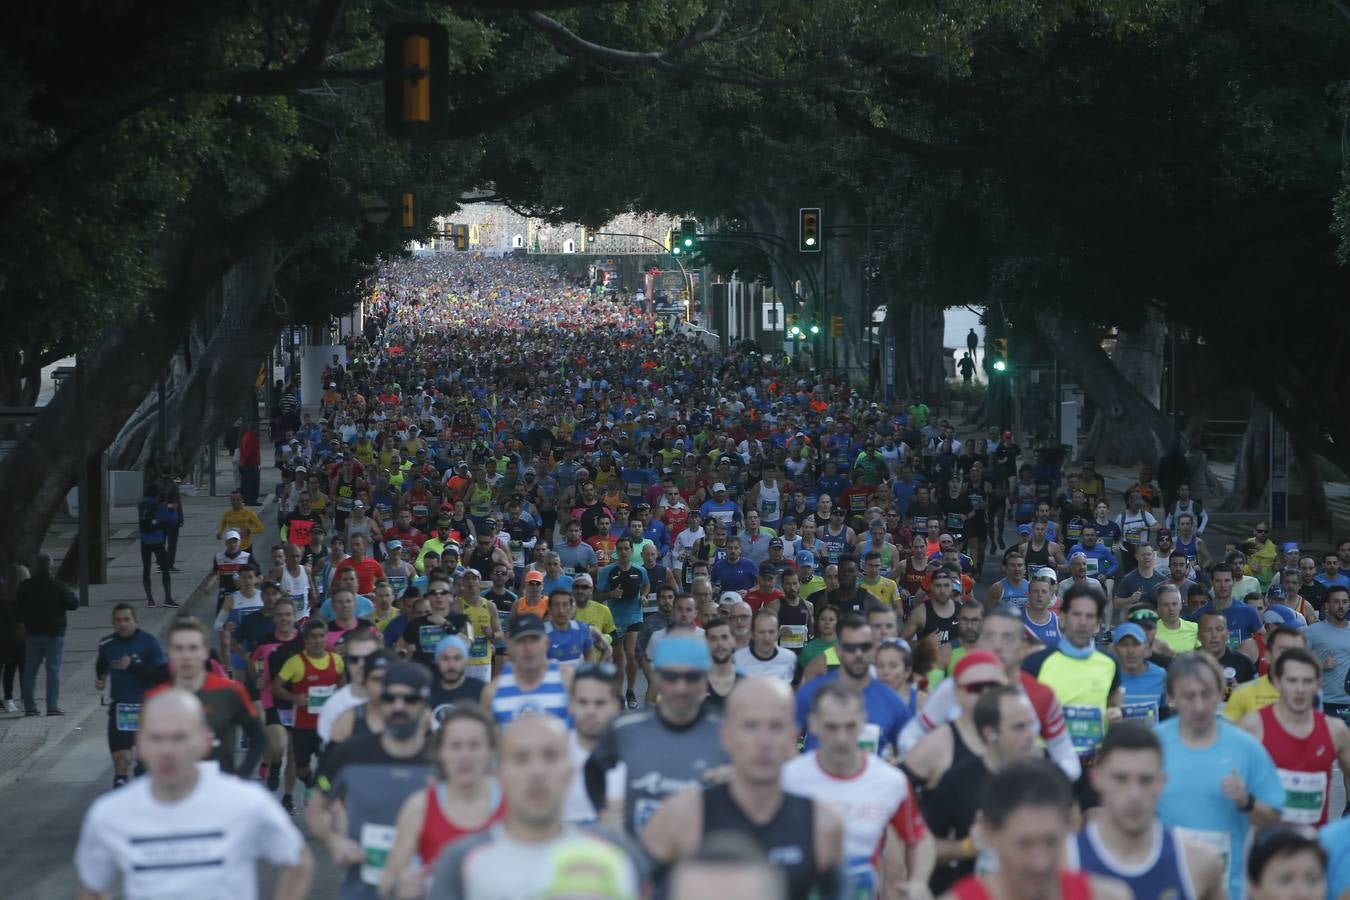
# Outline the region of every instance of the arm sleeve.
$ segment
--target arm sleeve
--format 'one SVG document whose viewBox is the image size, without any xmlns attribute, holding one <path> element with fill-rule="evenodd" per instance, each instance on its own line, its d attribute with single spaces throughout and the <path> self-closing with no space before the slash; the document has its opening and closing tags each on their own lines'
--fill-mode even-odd
<svg viewBox="0 0 1350 900">
<path fill-rule="evenodd" d="M 107 677 L 110 666 L 100 646 L 96 659 L 96 677 L 100 679 Z"/>
<path fill-rule="evenodd" d="M 909 720 L 901 731 L 899 739 L 899 749 L 902 754 L 907 753 L 925 736 L 939 726 L 952 720 L 952 712 L 956 710 L 953 681 L 945 678 L 930 695 L 921 710 Z"/>
<path fill-rule="evenodd" d="M 612 727 L 605 731 L 587 759 L 584 768 L 584 777 L 586 792 L 592 804 L 597 811 L 603 809 L 606 801 L 606 772 L 619 762 L 619 755 L 617 742 Z"/>
<path fill-rule="evenodd" d="M 1046 751 L 1050 758 L 1064 773 L 1071 782 L 1076 782 L 1083 773 L 1080 759 L 1072 744 L 1070 737 L 1066 728 L 1061 728 L 1060 732 L 1053 738 L 1046 740 Z"/>
</svg>

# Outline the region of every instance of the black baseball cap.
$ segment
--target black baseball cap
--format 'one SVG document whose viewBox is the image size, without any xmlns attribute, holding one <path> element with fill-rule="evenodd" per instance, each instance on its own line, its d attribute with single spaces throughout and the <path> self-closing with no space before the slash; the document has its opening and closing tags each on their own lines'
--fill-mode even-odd
<svg viewBox="0 0 1350 900">
<path fill-rule="evenodd" d="M 546 634 L 545 624 L 539 616 L 532 614 L 523 614 L 513 617 L 510 621 L 508 629 L 510 639 L 533 635 L 538 635 L 542 636 Z"/>
</svg>

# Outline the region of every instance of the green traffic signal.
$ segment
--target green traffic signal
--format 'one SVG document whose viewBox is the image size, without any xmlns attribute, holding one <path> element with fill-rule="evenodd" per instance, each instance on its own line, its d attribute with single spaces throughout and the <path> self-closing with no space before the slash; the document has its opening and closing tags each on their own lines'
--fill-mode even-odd
<svg viewBox="0 0 1350 900">
<path fill-rule="evenodd" d="M 1006 361 L 1000 359 L 993 362 L 992 367 L 995 371 L 1002 372 L 1006 371 L 1008 367 Z"/>
<path fill-rule="evenodd" d="M 820 328 L 818 324 L 813 321 L 810 325 L 810 331 L 812 335 L 818 335 L 820 331 Z"/>
<path fill-rule="evenodd" d="M 671 247 L 670 252 L 672 256 L 678 256 L 682 253 L 682 248 L 679 243 L 676 243 Z"/>
</svg>

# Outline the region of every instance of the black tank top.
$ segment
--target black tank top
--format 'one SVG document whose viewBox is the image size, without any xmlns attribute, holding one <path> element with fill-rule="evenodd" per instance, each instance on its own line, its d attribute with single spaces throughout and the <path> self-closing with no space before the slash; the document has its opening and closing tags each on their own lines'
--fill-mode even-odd
<svg viewBox="0 0 1350 900">
<path fill-rule="evenodd" d="M 936 632 L 939 644 L 949 644 L 958 631 L 959 605 L 953 602 L 953 610 L 950 616 L 940 616 L 936 611 L 931 601 L 924 601 L 925 623 L 919 635 L 921 639 Z"/>
<path fill-rule="evenodd" d="M 492 548 L 485 553 L 475 547 L 468 556 L 467 567 L 478 571 L 483 581 L 490 582 L 494 562 Z"/>
<path fill-rule="evenodd" d="M 953 744 L 952 763 L 950 768 L 953 769 L 963 762 L 977 756 L 966 743 L 959 730 L 954 723 L 948 723 L 947 727 L 951 729 Z"/>
<path fill-rule="evenodd" d="M 748 819 L 732 798 L 727 784 L 720 784 L 704 789 L 703 794 L 704 835 L 727 831 L 742 834 L 754 841 L 768 856 L 769 862 L 782 870 L 788 881 L 788 898 L 803 900 L 812 896 L 833 896 L 833 872 L 821 873 L 814 852 L 814 804 L 812 800 L 785 792 L 782 804 L 772 819 L 762 826 Z"/>
<path fill-rule="evenodd" d="M 795 605 L 791 605 L 784 600 L 780 600 L 778 606 L 778 617 L 780 626 L 802 626 L 810 624 L 806 604 L 799 599 Z"/>
<path fill-rule="evenodd" d="M 365 703 L 353 708 L 353 720 L 350 738 L 355 738 L 369 736 L 375 733 L 371 728 L 366 716 L 367 709 Z"/>
<path fill-rule="evenodd" d="M 1030 540 L 1027 544 L 1027 549 L 1024 555 L 1024 559 L 1028 574 L 1034 571 L 1033 567 L 1038 568 L 1050 566 L 1050 558 L 1048 550 L 1048 539 L 1039 550 L 1034 549 Z"/>
</svg>

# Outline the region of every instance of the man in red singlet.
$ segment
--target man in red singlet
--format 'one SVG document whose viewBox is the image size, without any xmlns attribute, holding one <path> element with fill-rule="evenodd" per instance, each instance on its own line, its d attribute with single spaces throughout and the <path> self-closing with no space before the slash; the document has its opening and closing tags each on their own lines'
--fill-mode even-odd
<svg viewBox="0 0 1350 900">
<path fill-rule="evenodd" d="M 1342 771 L 1350 771 L 1350 728 L 1337 717 L 1330 717 L 1315 709 L 1316 695 L 1322 683 L 1320 663 L 1312 653 L 1302 647 L 1290 647 L 1277 657 L 1270 675 L 1278 696 L 1276 704 L 1248 713 L 1238 724 L 1260 740 L 1276 766 L 1287 797 L 1280 817 L 1285 824 L 1319 827 L 1327 823 L 1332 765 L 1339 760 Z"/>
<path fill-rule="evenodd" d="M 984 875 L 968 875 L 943 896 L 944 900 L 1123 900 L 1133 895 L 1123 883 L 1061 868 L 1066 838 L 1072 833 L 1071 815 L 1075 803 L 1071 785 L 1062 772 L 1048 760 L 1034 759 L 1014 762 L 990 776 L 982 800 L 984 848 L 996 852 L 999 862 L 999 871 Z"/>
</svg>

